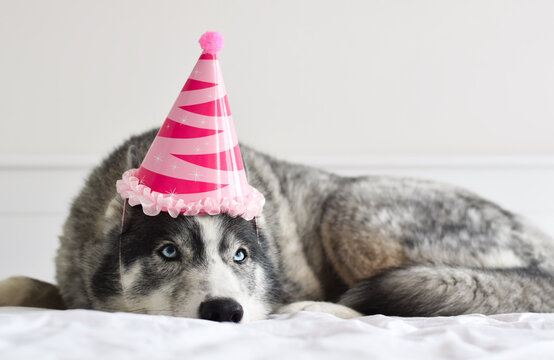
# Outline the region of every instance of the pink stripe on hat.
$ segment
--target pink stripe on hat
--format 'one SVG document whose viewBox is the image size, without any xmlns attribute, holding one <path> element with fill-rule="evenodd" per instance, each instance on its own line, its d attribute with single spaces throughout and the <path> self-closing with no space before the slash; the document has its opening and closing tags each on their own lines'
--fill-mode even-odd
<svg viewBox="0 0 554 360">
<path fill-rule="evenodd" d="M 174 156 L 182 160 L 204 167 L 212 169 L 218 169 L 227 171 L 240 170 L 244 168 L 240 151 L 239 145 L 236 145 L 232 151 L 228 150 L 213 154 L 206 154 L 198 155 L 194 154 L 188 155 L 171 154 Z"/>
<path fill-rule="evenodd" d="M 211 168 L 183 160 L 170 154 L 166 154 L 163 158 L 157 157 L 147 157 L 140 166 L 144 168 L 156 173 L 174 178 L 220 184 L 233 184 L 237 182 L 246 183 L 246 175 L 244 170 L 224 170 Z"/>
<path fill-rule="evenodd" d="M 175 104 L 181 107 L 189 105 L 193 105 L 203 103 L 207 103 L 217 99 L 223 99 L 226 95 L 226 93 L 224 85 L 216 85 L 213 87 L 203 89 L 191 90 L 182 91 L 178 96 L 176 100 Z"/>
<path fill-rule="evenodd" d="M 210 116 L 206 116 L 189 112 L 178 107 L 173 107 L 168 116 L 171 120 L 181 123 L 189 125 L 195 127 L 210 129 L 220 129 L 226 127 L 233 128 L 234 126 L 231 115 L 218 117 Z"/>
<path fill-rule="evenodd" d="M 142 184 L 143 183 L 153 184 L 152 190 L 164 194 L 192 194 L 209 192 L 229 185 L 225 184 L 221 184 L 209 183 L 166 176 L 149 170 L 141 166 L 136 176 Z"/>
<path fill-rule="evenodd" d="M 235 133 L 231 131 L 224 131 L 215 135 L 193 138 L 170 138 L 157 136 L 151 146 L 145 158 L 158 158 L 165 159 L 172 154 L 209 154 L 232 149 L 236 145 L 239 143 Z"/>
<path fill-rule="evenodd" d="M 231 115 L 230 109 L 228 101 L 227 96 L 224 96 L 223 99 L 217 99 L 213 101 L 191 105 L 181 106 L 178 107 L 182 109 L 194 113 L 207 116 L 220 116 Z"/>
<path fill-rule="evenodd" d="M 222 84 L 223 80 L 218 60 L 205 60 L 199 59 L 196 65 L 191 73 L 189 77 L 194 80 L 213 83 Z"/>
<path fill-rule="evenodd" d="M 216 60 L 217 58 L 217 56 L 215 54 L 203 53 L 200 57 L 199 59 L 204 60 Z"/>
<path fill-rule="evenodd" d="M 180 123 L 167 118 L 157 135 L 163 137 L 187 139 L 190 138 L 198 138 L 205 137 L 218 134 L 224 131 L 222 130 L 215 130 L 195 127 Z"/>
<path fill-rule="evenodd" d="M 212 87 L 218 85 L 214 83 L 205 82 L 192 79 L 189 78 L 182 89 L 182 91 L 186 91 L 203 89 Z"/>
</svg>

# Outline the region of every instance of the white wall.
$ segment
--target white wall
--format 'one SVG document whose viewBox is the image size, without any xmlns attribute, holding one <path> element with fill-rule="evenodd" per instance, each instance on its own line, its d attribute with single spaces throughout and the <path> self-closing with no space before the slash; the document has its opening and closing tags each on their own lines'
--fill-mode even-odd
<svg viewBox="0 0 554 360">
<path fill-rule="evenodd" d="M 55 154 L 102 155 L 130 134 L 161 124 L 201 51 L 196 41 L 205 30 L 213 29 L 222 32 L 227 42 L 220 59 L 240 140 L 272 153 L 287 155 L 414 154 L 554 154 L 554 1 L 549 0 L 335 1 L 257 1 L 153 1 L 0 0 L 0 155 L 21 154 Z"/>
</svg>

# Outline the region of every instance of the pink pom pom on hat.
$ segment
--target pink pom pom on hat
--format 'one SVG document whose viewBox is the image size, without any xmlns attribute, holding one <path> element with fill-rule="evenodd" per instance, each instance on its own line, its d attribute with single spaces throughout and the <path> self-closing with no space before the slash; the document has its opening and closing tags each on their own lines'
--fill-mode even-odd
<svg viewBox="0 0 554 360">
<path fill-rule="evenodd" d="M 213 54 L 217 54 L 222 48 L 224 44 L 224 38 L 217 32 L 213 31 L 209 31 L 204 33 L 199 40 L 199 43 L 202 49 L 207 53 Z"/>
<path fill-rule="evenodd" d="M 248 184 L 235 130 L 217 56 L 224 43 L 223 37 L 218 32 L 207 32 L 199 39 L 203 52 L 158 133 L 139 169 L 127 170 L 116 184 L 118 194 L 132 206 L 141 204 L 144 214 L 154 216 L 162 211 L 167 212 L 172 216 L 214 215 L 226 213 L 233 217 L 240 216 L 248 221 L 261 214 L 265 200 L 262 194 Z"/>
</svg>

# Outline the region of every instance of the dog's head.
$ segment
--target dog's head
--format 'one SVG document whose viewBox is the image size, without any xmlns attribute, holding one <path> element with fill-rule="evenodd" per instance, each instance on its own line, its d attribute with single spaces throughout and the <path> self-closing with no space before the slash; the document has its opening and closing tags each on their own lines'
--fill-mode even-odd
<svg viewBox="0 0 554 360">
<path fill-rule="evenodd" d="M 127 206 L 124 223 L 121 230 L 121 203 L 115 199 L 106 216 L 110 225 L 106 232 L 107 246 L 103 262 L 97 269 L 91 285 L 97 308 L 114 311 L 125 311 L 199 318 L 220 321 L 245 322 L 265 318 L 272 309 L 278 287 L 272 265 L 267 256 L 267 247 L 262 230 L 258 236 L 255 221 L 247 221 L 240 217 L 234 218 L 226 215 L 208 216 L 181 216 L 174 218 L 163 212 L 156 216 L 145 216 L 140 206 Z"/>
</svg>

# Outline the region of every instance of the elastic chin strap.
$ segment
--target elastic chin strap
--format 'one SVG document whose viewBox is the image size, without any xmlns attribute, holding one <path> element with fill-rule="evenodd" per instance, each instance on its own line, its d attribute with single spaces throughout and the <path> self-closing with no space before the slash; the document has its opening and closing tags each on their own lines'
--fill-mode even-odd
<svg viewBox="0 0 554 360">
<path fill-rule="evenodd" d="M 254 217 L 255 226 L 256 230 L 257 240 L 258 238 L 258 243 L 261 244 L 259 234 L 259 230 L 258 226 L 257 217 Z"/>
<path fill-rule="evenodd" d="M 125 292 L 125 290 L 124 285 L 122 279 L 122 236 L 123 232 L 125 215 L 126 211 L 126 203 L 127 203 L 126 199 L 122 199 L 124 200 L 123 211 L 121 222 L 121 226 L 119 240 L 119 267 L 120 283 L 122 291 L 123 296 Z"/>
</svg>

